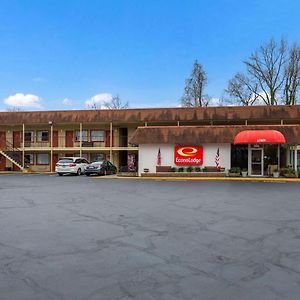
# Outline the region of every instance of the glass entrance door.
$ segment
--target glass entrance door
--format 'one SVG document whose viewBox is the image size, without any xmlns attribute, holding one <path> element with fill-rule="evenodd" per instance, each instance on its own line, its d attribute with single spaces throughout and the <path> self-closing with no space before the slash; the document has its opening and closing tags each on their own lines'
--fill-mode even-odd
<svg viewBox="0 0 300 300">
<path fill-rule="evenodd" d="M 262 176 L 263 174 L 263 149 L 261 148 L 253 148 L 249 150 L 251 154 L 250 157 L 250 166 L 251 174 L 249 175 L 258 176 Z"/>
</svg>

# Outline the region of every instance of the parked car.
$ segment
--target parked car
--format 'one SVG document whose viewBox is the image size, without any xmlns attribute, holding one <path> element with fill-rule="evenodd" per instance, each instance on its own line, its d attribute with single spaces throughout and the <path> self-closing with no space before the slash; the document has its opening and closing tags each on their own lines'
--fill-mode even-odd
<svg viewBox="0 0 300 300">
<path fill-rule="evenodd" d="M 81 157 L 63 157 L 61 158 L 60 158 L 56 165 L 55 171 L 56 171 L 59 176 L 61 176 L 64 174 L 71 174 L 80 175 L 84 173 L 86 167 L 89 163 L 85 158 Z"/>
<path fill-rule="evenodd" d="M 88 176 L 92 174 L 101 175 L 109 175 L 116 174 L 117 172 L 117 167 L 113 165 L 110 161 L 102 160 L 104 161 L 97 161 L 90 164 L 86 167 L 85 171 L 85 175 Z"/>
</svg>

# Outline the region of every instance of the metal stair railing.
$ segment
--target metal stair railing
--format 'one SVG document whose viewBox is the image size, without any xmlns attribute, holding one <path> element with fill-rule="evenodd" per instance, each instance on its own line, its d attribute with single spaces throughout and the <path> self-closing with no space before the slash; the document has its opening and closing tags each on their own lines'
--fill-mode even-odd
<svg viewBox="0 0 300 300">
<path fill-rule="evenodd" d="M 22 158 L 22 151 L 20 148 L 14 147 L 12 143 L 10 141 L 6 141 L 6 149 L 2 150 L 2 154 L 14 164 L 22 170 L 24 169 L 22 165 L 23 165 Z"/>
</svg>

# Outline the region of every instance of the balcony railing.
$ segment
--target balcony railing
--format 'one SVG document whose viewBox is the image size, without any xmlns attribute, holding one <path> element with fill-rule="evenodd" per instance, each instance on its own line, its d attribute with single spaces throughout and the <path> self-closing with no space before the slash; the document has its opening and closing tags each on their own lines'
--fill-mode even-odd
<svg viewBox="0 0 300 300">
<path fill-rule="evenodd" d="M 80 146 L 84 148 L 86 147 L 91 148 L 110 148 L 110 140 L 97 141 L 97 140 L 93 141 L 89 138 L 90 139 L 85 139 L 81 142 L 81 146 L 79 141 L 75 140 L 75 136 L 72 140 L 63 135 L 64 136 L 53 137 L 53 148 L 80 148 Z M 24 146 L 26 148 L 50 148 L 51 146 L 50 140 L 46 141 L 39 141 L 33 140 L 35 141 L 25 141 Z M 128 144 L 124 142 L 126 138 L 120 137 L 114 137 L 113 143 L 112 147 L 124 147 L 137 148 Z M 21 141 L 20 148 L 22 148 L 22 143 Z"/>
</svg>

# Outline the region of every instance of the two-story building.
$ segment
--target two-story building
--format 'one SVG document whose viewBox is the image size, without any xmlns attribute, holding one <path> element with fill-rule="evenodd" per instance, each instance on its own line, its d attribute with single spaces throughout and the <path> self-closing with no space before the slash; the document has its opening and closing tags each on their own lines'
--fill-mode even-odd
<svg viewBox="0 0 300 300">
<path fill-rule="evenodd" d="M 0 112 L 0 171 L 7 170 L 22 170 L 29 166 L 33 171 L 46 172 L 54 171 L 56 163 L 61 156 L 84 156 L 90 161 L 103 158 L 110 160 L 121 170 L 134 170 L 138 168 L 140 174 L 145 167 L 154 173 L 159 150 L 162 165 L 177 166 L 174 157 L 174 150 L 176 146 L 201 147 L 203 153 L 202 166 L 215 164 L 217 152 L 220 165 L 227 169 L 233 166 L 247 167 L 250 175 L 262 176 L 266 174 L 269 165 L 282 167 L 291 166 L 296 169 L 299 164 L 300 126 L 300 105 L 289 106 L 214 107 L 194 108 L 162 108 L 140 109 L 100 110 L 44 111 L 22 112 Z"/>
</svg>

